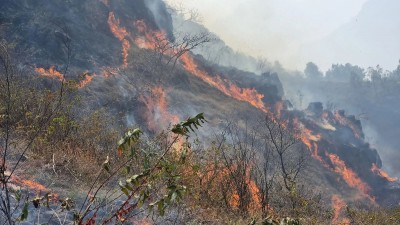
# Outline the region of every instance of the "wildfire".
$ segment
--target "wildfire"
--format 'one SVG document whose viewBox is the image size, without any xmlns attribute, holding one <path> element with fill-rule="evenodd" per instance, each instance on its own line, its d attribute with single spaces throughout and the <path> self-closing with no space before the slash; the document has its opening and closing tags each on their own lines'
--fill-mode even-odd
<svg viewBox="0 0 400 225">
<path fill-rule="evenodd" d="M 306 127 L 305 126 L 304 124 L 300 122 L 298 118 L 296 118 L 298 117 L 294 118 L 293 123 L 297 130 L 301 131 L 300 132 L 298 135 L 298 139 L 299 137 L 305 145 L 310 149 L 312 149 L 312 142 L 317 142 L 321 140 L 321 135 L 319 134 L 313 134 L 313 131 L 312 131 Z"/>
<path fill-rule="evenodd" d="M 346 204 L 346 202 L 337 195 L 333 195 L 331 199 L 332 205 L 333 211 L 334 209 L 334 213 L 331 224 L 350 224 L 350 222 L 347 218 L 343 218 L 341 222 L 339 222 L 342 210 L 345 208 Z"/>
<path fill-rule="evenodd" d="M 335 131 L 336 131 L 336 128 L 332 125 L 325 119 L 321 119 L 321 121 L 316 121 L 315 123 L 320 127 L 326 130 Z"/>
<path fill-rule="evenodd" d="M 119 70 L 118 68 L 108 67 L 102 67 L 101 70 L 100 75 L 106 78 L 107 78 L 113 75 L 114 75 L 114 76 L 118 74 Z"/>
<path fill-rule="evenodd" d="M 149 112 L 145 114 L 148 127 L 151 131 L 156 131 L 159 127 L 164 127 L 170 123 L 174 124 L 179 122 L 180 120 L 178 116 L 170 113 L 168 110 L 167 95 L 162 87 L 155 87 L 151 90 L 151 94 L 146 96 L 144 95 L 140 96 L 141 101 L 145 104 L 148 111 Z"/>
<path fill-rule="evenodd" d="M 108 24 L 111 31 L 116 38 L 121 41 L 122 45 L 122 51 L 123 65 L 122 65 L 125 69 L 128 65 L 128 52 L 130 48 L 131 47 L 129 42 L 126 38 L 130 35 L 126 28 L 120 26 L 120 22 L 119 20 L 115 18 L 114 12 L 110 12 L 109 15 L 108 20 Z"/>
<path fill-rule="evenodd" d="M 221 187 L 214 186 L 222 183 L 227 183 L 231 176 L 231 172 L 236 170 L 237 165 L 232 165 L 230 169 L 225 167 L 222 163 L 221 165 L 208 165 L 207 168 L 210 168 L 204 173 L 200 173 L 201 178 L 205 183 L 210 182 L 214 184 L 210 189 L 218 189 Z M 259 190 L 255 182 L 251 179 L 250 172 L 251 168 L 247 168 L 245 176 L 244 181 L 247 187 L 251 197 L 251 203 L 249 209 L 256 212 L 260 209 L 261 203 L 259 197 Z M 234 188 L 228 197 L 228 202 L 230 207 L 235 208 L 239 207 L 239 195 Z"/>
<path fill-rule="evenodd" d="M 167 48 L 171 45 L 166 37 L 166 33 L 163 31 L 154 31 L 148 28 L 146 24 L 143 20 L 139 20 L 134 22 L 134 25 L 140 34 L 144 35 L 142 37 L 138 36 L 135 40 L 136 45 L 140 47 L 140 48 L 155 49 L 162 46 L 168 50 L 164 53 L 166 54 L 173 54 L 172 49 L 174 48 Z"/>
<path fill-rule="evenodd" d="M 89 84 L 90 82 L 91 84 L 91 82 L 96 75 L 95 74 L 91 75 L 87 73 L 84 74 L 84 79 L 79 82 L 78 87 L 79 88 L 83 88 Z"/>
<path fill-rule="evenodd" d="M 253 207 L 255 209 L 257 209 L 261 207 L 261 203 L 259 197 L 259 190 L 255 182 L 248 176 L 248 183 L 252 199 L 254 204 Z"/>
<path fill-rule="evenodd" d="M 281 116 L 281 112 L 284 108 L 284 102 L 282 101 L 277 101 L 279 102 L 275 103 L 275 107 L 274 108 L 278 118 L 279 117 Z"/>
<path fill-rule="evenodd" d="M 231 97 L 237 100 L 247 102 L 251 105 L 261 110 L 266 113 L 271 114 L 265 106 L 263 101 L 264 95 L 259 93 L 254 89 L 245 88 L 241 88 L 236 85 L 228 80 L 224 80 L 217 76 L 215 77 L 210 76 L 208 73 L 199 69 L 198 66 L 192 57 L 186 52 L 181 59 L 184 64 L 184 68 L 189 72 L 194 75 L 202 79 L 202 80 L 215 87 L 226 95 Z"/>
<path fill-rule="evenodd" d="M 250 193 L 251 199 L 252 204 L 250 205 L 249 209 L 255 211 L 261 207 L 261 203 L 259 197 L 259 190 L 256 184 L 250 177 L 250 172 L 249 174 L 250 169 L 248 169 L 246 173 L 245 181 L 244 181 L 249 189 L 248 189 Z M 235 190 L 230 197 L 229 203 L 231 207 L 235 208 L 239 207 L 239 196 L 238 194 Z M 226 169 L 227 170 L 221 174 L 224 176 L 229 176 L 229 169 Z"/>
<path fill-rule="evenodd" d="M 34 191 L 38 193 L 48 193 L 52 192 L 43 185 L 37 182 L 30 180 L 20 178 L 14 175 L 10 179 L 10 183 L 12 186 L 16 186 L 16 188 L 21 187 L 28 189 L 30 191 Z M 52 194 L 52 199 L 54 200 L 58 198 L 58 195 L 56 194 Z"/>
<path fill-rule="evenodd" d="M 61 81 L 65 78 L 64 77 L 63 74 L 58 71 L 53 67 L 55 66 L 52 66 L 47 70 L 43 68 L 35 68 L 35 71 L 43 76 L 48 77 L 53 79 L 57 79 Z"/>
<path fill-rule="evenodd" d="M 342 176 L 345 182 L 351 187 L 356 188 L 362 193 L 368 195 L 369 191 L 370 191 L 370 187 L 359 178 L 355 172 L 350 169 L 346 167 L 345 162 L 339 158 L 340 157 L 334 154 L 327 154 L 327 155 L 334 166 L 334 171 Z"/>
<path fill-rule="evenodd" d="M 231 97 L 237 100 L 247 102 L 253 106 L 267 113 L 270 113 L 268 109 L 265 106 L 262 100 L 264 97 L 264 95 L 259 93 L 255 89 L 243 88 L 238 87 L 237 85 L 228 80 L 224 80 L 217 76 L 213 77 L 206 72 L 199 69 L 197 64 L 194 60 L 189 54 L 190 53 L 185 53 L 181 58 L 184 68 L 190 73 L 202 79 L 202 80 L 215 87 L 226 95 Z M 138 31 L 145 36 L 136 38 L 135 43 L 140 47 L 145 48 L 154 49 L 158 47 L 158 45 L 167 47 L 170 43 L 169 43 L 164 31 L 151 31 L 143 21 L 139 20 L 134 24 Z M 173 54 L 171 47 L 163 54 Z"/>
<path fill-rule="evenodd" d="M 311 149 L 312 153 L 311 156 L 315 159 L 319 161 L 323 166 L 328 167 L 324 160 L 321 157 L 318 152 L 318 148 L 319 148 L 317 143 L 314 142 L 312 147 Z"/>
<path fill-rule="evenodd" d="M 336 121 L 340 123 L 341 125 L 348 126 L 353 132 L 356 138 L 360 138 L 361 137 L 361 133 L 358 128 L 356 128 L 354 124 L 346 118 L 343 114 L 338 111 L 337 110 L 334 114 Z"/>
<path fill-rule="evenodd" d="M 17 177 L 14 176 L 13 178 L 12 176 L 11 183 L 24 187 L 25 187 L 31 190 L 34 190 L 38 192 L 47 192 L 49 191 L 46 187 L 41 184 L 38 183 L 34 181 L 21 179 Z"/>
<path fill-rule="evenodd" d="M 374 163 L 373 162 L 371 169 L 371 171 L 375 174 L 380 176 L 384 178 L 388 181 L 390 182 L 394 182 L 398 180 L 398 178 L 393 178 L 389 176 L 389 174 L 380 168 Z"/>
<path fill-rule="evenodd" d="M 321 135 L 320 134 L 316 134 L 316 135 L 310 130 L 306 128 L 304 128 L 301 133 L 301 138 L 304 144 L 305 143 L 310 149 L 311 147 L 311 141 L 316 142 L 320 141 L 321 137 Z"/>
</svg>

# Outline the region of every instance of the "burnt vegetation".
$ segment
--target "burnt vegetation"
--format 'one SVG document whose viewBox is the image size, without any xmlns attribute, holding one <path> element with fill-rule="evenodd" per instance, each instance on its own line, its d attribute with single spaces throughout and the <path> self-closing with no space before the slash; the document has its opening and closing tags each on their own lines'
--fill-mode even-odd
<svg viewBox="0 0 400 225">
<path fill-rule="evenodd" d="M 396 205 L 400 200 L 400 189 L 398 181 L 383 170 L 379 154 L 366 140 L 360 119 L 336 108 L 334 104 L 311 103 L 305 110 L 293 109 L 293 105 L 303 109 L 303 96 L 300 91 L 289 101 L 284 98 L 285 91 L 277 72 L 263 59 L 252 61 L 260 75 L 210 60 L 213 43 L 221 41 L 205 30 L 190 32 L 174 27 L 173 16 L 182 16 L 181 22 L 192 24 L 198 16 L 195 11 L 167 7 L 163 1 L 153 0 L 118 1 L 110 0 L 90 0 L 85 2 L 71 1 L 38 1 L 34 4 L 29 1 L 5 1 L 0 7 L 0 181 L 0 224 L 277 224 L 400 224 L 400 213 Z M 351 65 L 335 65 L 324 77 L 315 64 L 309 62 L 305 71 L 306 75 L 315 82 L 337 80 L 376 97 L 398 90 L 400 68 L 386 76 L 379 67 L 366 71 Z M 194 53 L 200 49 L 208 46 L 210 55 Z M 239 53 L 232 58 L 244 59 Z"/>
</svg>

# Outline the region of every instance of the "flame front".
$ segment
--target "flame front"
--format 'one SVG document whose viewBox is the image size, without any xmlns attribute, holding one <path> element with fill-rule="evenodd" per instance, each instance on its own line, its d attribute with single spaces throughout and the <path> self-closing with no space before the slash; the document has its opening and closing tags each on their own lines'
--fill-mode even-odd
<svg viewBox="0 0 400 225">
<path fill-rule="evenodd" d="M 334 171 L 342 176 L 345 182 L 351 187 L 358 189 L 360 192 L 369 196 L 368 194 L 370 190 L 370 187 L 359 178 L 355 172 L 350 169 L 346 166 L 344 161 L 340 159 L 337 155 L 328 153 L 327 155 L 330 160 L 334 166 Z"/>
<path fill-rule="evenodd" d="M 206 183 L 210 181 L 214 184 L 226 183 L 230 178 L 231 180 L 232 171 L 236 171 L 237 165 L 232 165 L 230 169 L 224 166 L 226 165 L 209 165 L 208 168 L 214 168 L 209 170 L 205 173 L 201 174 L 200 175 L 205 182 Z M 251 203 L 249 206 L 249 210 L 255 212 L 259 210 L 261 206 L 261 201 L 260 203 L 259 195 L 260 191 L 253 179 L 251 179 L 250 172 L 251 168 L 246 170 L 245 176 L 243 182 L 245 183 L 251 197 Z M 233 208 L 238 208 L 240 203 L 239 204 L 240 199 L 239 195 L 234 188 L 231 193 L 228 197 L 229 206 Z M 219 189 L 220 187 L 213 185 L 212 189 L 213 188 Z"/>
<path fill-rule="evenodd" d="M 11 183 L 27 188 L 30 190 L 34 190 L 38 192 L 49 192 L 49 191 L 46 187 L 41 184 L 31 180 L 27 180 L 21 179 L 17 177 L 14 176 L 11 180 Z"/>
<path fill-rule="evenodd" d="M 187 51 L 186 53 L 182 55 L 181 60 L 185 69 L 190 73 L 200 78 L 207 83 L 218 89 L 226 95 L 231 97 L 237 100 L 247 102 L 253 106 L 257 108 L 262 110 L 263 112 L 271 114 L 265 106 L 263 101 L 264 95 L 257 92 L 257 90 L 248 88 L 240 88 L 235 84 L 228 80 L 224 79 L 224 80 L 217 76 L 214 77 L 206 72 L 199 69 L 197 64 Z M 147 28 L 147 25 L 141 20 L 135 22 L 135 26 L 139 32 L 145 36 L 143 37 L 136 37 L 135 42 L 140 48 L 156 49 L 158 45 L 167 47 L 170 44 L 167 38 L 165 32 L 159 31 L 153 31 Z M 168 49 L 163 53 L 169 55 L 174 53 L 172 48 L 165 48 Z"/>
<path fill-rule="evenodd" d="M 161 47 L 166 50 L 164 53 L 170 55 L 174 54 L 173 49 L 170 43 L 166 37 L 166 33 L 163 31 L 154 31 L 148 28 L 146 24 L 143 20 L 139 20 L 134 22 L 134 25 L 138 31 L 140 33 L 145 36 L 140 36 L 136 37 L 135 41 L 136 45 L 140 47 L 141 48 L 153 49 L 153 50 L 159 47 Z"/>
<path fill-rule="evenodd" d="M 174 124 L 180 122 L 179 116 L 172 114 L 168 111 L 168 106 L 166 93 L 162 87 L 154 87 L 151 91 L 150 95 L 141 95 L 140 99 L 146 106 L 147 111 L 148 111 L 145 115 L 148 128 L 152 131 L 156 131 L 156 130 L 169 125 L 169 123 Z"/>
<path fill-rule="evenodd" d="M 318 143 L 321 139 L 321 135 L 319 134 L 315 134 L 309 129 L 305 127 L 303 123 L 302 124 L 296 116 L 293 121 L 293 125 L 294 125 L 296 129 L 300 131 L 297 135 L 297 139 L 298 137 L 308 148 L 311 152 L 311 156 L 315 159 L 319 161 L 322 165 L 327 166 L 326 164 L 318 153 L 318 146 L 317 141 Z"/>
<path fill-rule="evenodd" d="M 119 20 L 115 18 L 114 12 L 110 12 L 109 15 L 108 20 L 108 24 L 111 31 L 116 38 L 121 41 L 122 45 L 122 53 L 123 63 L 122 67 L 125 68 L 128 66 L 128 56 L 130 47 L 131 47 L 129 42 L 126 38 L 130 35 L 126 28 L 120 26 L 120 24 Z"/>
<path fill-rule="evenodd" d="M 374 163 L 373 162 L 371 169 L 371 171 L 375 174 L 380 176 L 384 178 L 388 181 L 390 182 L 394 182 L 398 180 L 398 178 L 394 178 L 390 177 L 388 173 L 385 171 L 381 169 Z"/>
<path fill-rule="evenodd" d="M 89 83 L 91 83 L 93 79 L 96 75 L 96 74 L 91 75 L 87 73 L 84 74 L 84 79 L 79 82 L 78 87 L 78 88 L 82 88 L 86 87 Z"/>
<path fill-rule="evenodd" d="M 207 83 L 213 86 L 222 92 L 226 95 L 231 97 L 237 100 L 247 102 L 251 105 L 261 110 L 266 113 L 271 114 L 265 106 L 263 101 L 264 95 L 259 93 L 258 93 L 256 89 L 244 88 L 239 87 L 235 84 L 228 80 L 224 80 L 217 76 L 215 77 L 210 76 L 208 73 L 199 69 L 198 66 L 192 57 L 186 52 L 181 59 L 184 64 L 184 68 L 189 72 L 194 75 L 200 78 Z"/>
<path fill-rule="evenodd" d="M 226 95 L 240 101 L 246 102 L 268 114 L 274 120 L 276 119 L 275 115 L 271 113 L 264 103 L 264 95 L 260 93 L 255 89 L 247 88 L 242 88 L 227 79 L 223 79 L 218 76 L 214 76 L 199 68 L 200 67 L 188 51 L 180 57 L 180 59 L 185 70 L 195 76 L 201 79 L 205 82 L 214 87 Z M 326 153 L 334 167 L 333 171 L 341 175 L 346 183 L 351 187 L 358 189 L 363 194 L 368 196 L 373 202 L 373 198 L 368 195 L 370 187 L 359 178 L 355 172 L 346 167 L 345 163 L 336 155 Z M 160 31 L 157 32 L 149 30 L 143 21 L 136 21 L 135 25 L 138 31 L 144 35 L 135 39 L 135 42 L 140 48 L 157 49 L 158 45 L 167 46 L 170 44 L 165 36 L 165 33 Z M 311 130 L 306 127 L 297 119 L 297 127 L 300 131 L 299 138 L 309 148 L 312 153 L 312 157 L 322 163 L 325 167 L 329 167 L 321 157 L 318 152 L 318 143 L 322 137 L 320 134 L 316 134 Z M 361 138 L 361 133 L 358 128 L 345 117 L 338 112 L 335 112 L 335 121 L 351 128 L 356 138 Z M 324 129 L 334 131 L 337 129 L 326 120 L 329 116 L 327 112 L 322 115 L 322 122 L 317 125 Z M 279 116 L 283 108 L 283 101 L 275 105 L 275 111 Z M 231 201 L 231 205 L 236 205 L 235 201 L 238 197 L 233 194 Z M 169 55 L 174 53 L 168 50 L 162 53 Z M 150 123 L 150 127 L 154 126 Z"/>
<path fill-rule="evenodd" d="M 337 195 L 333 195 L 331 199 L 333 211 L 334 214 L 332 219 L 331 224 L 350 224 L 350 221 L 346 218 L 342 218 L 341 222 L 340 220 L 341 214 L 346 205 L 346 202 Z"/>
<path fill-rule="evenodd" d="M 341 115 L 339 111 L 336 111 L 334 114 L 336 121 L 340 123 L 341 125 L 348 126 L 352 131 L 355 137 L 359 139 L 361 136 L 361 131 L 357 128 L 355 126 L 352 122 L 348 120 L 345 116 Z"/>
<path fill-rule="evenodd" d="M 53 79 L 57 79 L 61 81 L 65 79 L 64 78 L 63 74 L 56 70 L 54 66 L 52 66 L 47 70 L 43 68 L 35 68 L 35 71 L 43 76 L 48 77 Z"/>
</svg>

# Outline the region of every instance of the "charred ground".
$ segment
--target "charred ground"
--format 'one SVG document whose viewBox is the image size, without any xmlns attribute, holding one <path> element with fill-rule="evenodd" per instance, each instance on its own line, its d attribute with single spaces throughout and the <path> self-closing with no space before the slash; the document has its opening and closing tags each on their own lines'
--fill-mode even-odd
<svg viewBox="0 0 400 225">
<path fill-rule="evenodd" d="M 2 1 L 0 8 L 0 29 L 2 37 L 12 48 L 12 56 L 18 61 L 17 66 L 26 73 L 22 75 L 39 83 L 35 89 L 56 89 L 62 74 L 71 85 L 72 93 L 69 97 L 80 101 L 72 101 L 68 109 L 72 120 L 79 122 L 86 121 L 80 128 L 70 128 L 73 135 L 74 129 L 88 130 L 94 121 L 99 132 L 109 128 L 116 133 L 109 133 L 100 150 L 87 153 L 100 155 L 112 150 L 111 144 L 117 134 L 121 135 L 128 127 L 139 126 L 150 136 L 155 136 L 161 130 L 199 112 L 205 112 L 209 127 L 207 131 L 199 131 L 198 135 L 205 140 L 204 146 L 213 146 L 212 136 L 226 125 L 220 121 L 239 121 L 238 130 L 245 130 L 247 121 L 256 121 L 260 118 L 266 117 L 273 121 L 284 121 L 284 127 L 291 127 L 301 146 L 307 149 L 307 159 L 309 165 L 301 176 L 301 184 L 307 184 L 322 196 L 327 205 L 333 204 L 337 218 L 332 223 L 339 223 L 344 213 L 344 204 L 337 209 L 337 203 L 343 201 L 366 208 L 379 205 L 390 207 L 399 203 L 399 182 L 381 170 L 382 164 L 378 152 L 366 142 L 361 122 L 342 110 L 332 111 L 323 108 L 322 103 L 311 103 L 306 110 L 294 110 L 290 102 L 285 99 L 284 90 L 277 73 L 269 72 L 259 75 L 232 67 L 224 67 L 188 50 L 177 58 L 177 64 L 170 63 L 177 52 L 160 46 L 172 46 L 180 39 L 174 28 L 170 12 L 162 1 L 146 1 L 142 0 L 128 1 L 98 0 L 80 1 Z M 84 137 L 78 138 L 64 132 L 60 137 L 77 143 L 84 142 Z M 91 145 L 69 145 L 70 148 L 90 148 Z M 60 172 L 68 162 L 64 161 L 59 164 Z M 43 170 L 58 175 L 57 169 Z M 89 114 L 98 120 L 84 120 Z M 225 203 L 233 208 L 241 208 L 230 202 Z M 100 111 L 104 113 L 104 117 L 93 114 Z M 95 132 L 86 138 L 97 137 Z M 70 43 L 69 49 L 65 49 L 65 43 Z M 95 160 L 100 164 L 101 160 L 94 156 Z M 251 181 L 245 181 L 251 187 Z M 36 151 L 33 155 L 41 153 Z"/>
</svg>

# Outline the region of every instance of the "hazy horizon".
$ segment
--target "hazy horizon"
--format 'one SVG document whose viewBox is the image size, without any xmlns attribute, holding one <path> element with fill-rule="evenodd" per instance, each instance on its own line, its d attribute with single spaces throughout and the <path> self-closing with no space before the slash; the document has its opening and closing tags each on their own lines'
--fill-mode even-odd
<svg viewBox="0 0 400 225">
<path fill-rule="evenodd" d="M 289 1 L 269 0 L 241 0 L 233 1 L 221 0 L 217 2 L 209 0 L 166 0 L 166 2 L 182 4 L 185 8 L 198 10 L 201 17 L 201 23 L 218 36 L 234 49 L 255 57 L 266 57 L 270 62 L 279 61 L 286 69 L 298 70 L 302 71 L 308 61 L 314 62 L 325 72 L 332 64 L 349 62 L 364 67 L 380 65 L 388 70 L 393 70 L 398 65 L 400 48 L 396 37 L 400 37 L 400 31 L 388 25 L 398 22 L 393 20 L 395 8 L 400 8 L 400 1 L 390 0 L 379 1 L 375 0 L 357 0 L 349 2 L 345 0 L 331 1 L 301 0 Z"/>
</svg>

